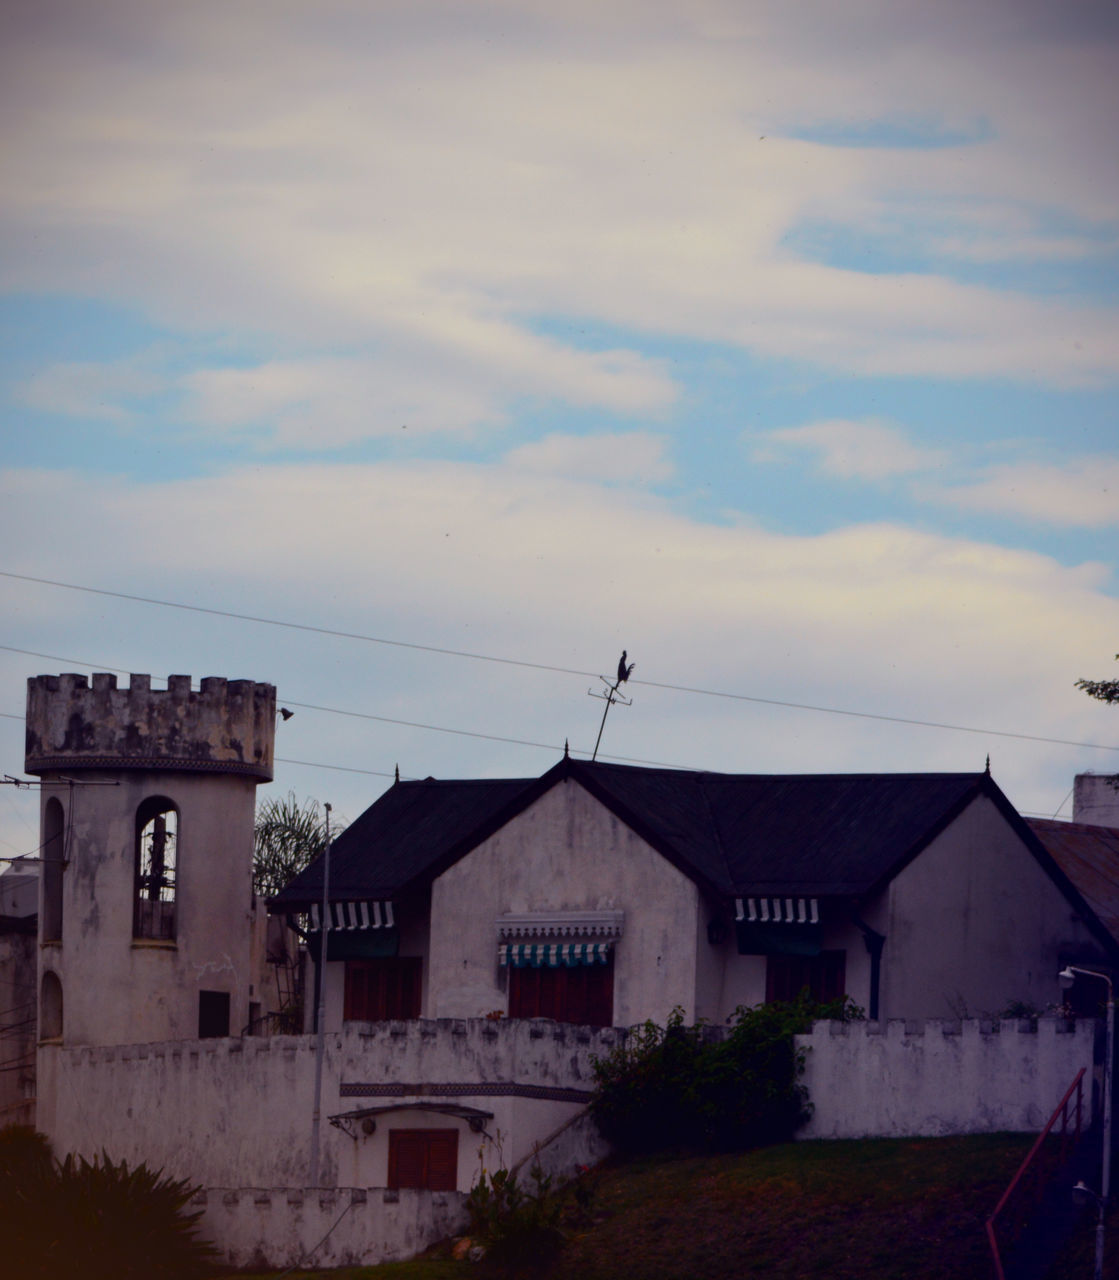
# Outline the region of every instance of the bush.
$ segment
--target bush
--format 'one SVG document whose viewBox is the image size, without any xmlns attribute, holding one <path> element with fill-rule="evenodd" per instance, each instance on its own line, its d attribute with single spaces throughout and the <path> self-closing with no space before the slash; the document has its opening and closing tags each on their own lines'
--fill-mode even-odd
<svg viewBox="0 0 1119 1280">
<path fill-rule="evenodd" d="M 565 1239 L 560 1225 L 564 1205 L 552 1185 L 554 1179 L 535 1164 L 530 1172 L 531 1188 L 522 1185 L 515 1174 L 502 1168 L 489 1176 L 484 1169 L 468 1195 L 466 1205 L 469 1216 L 468 1234 L 485 1242 L 487 1263 L 492 1268 L 510 1275 L 517 1275 L 540 1267 L 558 1251 Z"/>
<path fill-rule="evenodd" d="M 81 1275 L 85 1280 L 194 1280 L 210 1271 L 215 1251 L 196 1236 L 196 1225 L 201 1213 L 185 1211 L 194 1190 L 187 1182 L 166 1178 L 142 1164 L 130 1170 L 126 1162 L 115 1163 L 106 1153 L 91 1161 L 69 1155 L 61 1165 L 52 1159 L 46 1139 L 32 1131 L 14 1133 L 10 1130 L 0 1131 L 0 1239 L 4 1240 L 5 1262 L 12 1274 L 46 1280 Z"/>
<path fill-rule="evenodd" d="M 598 1088 L 590 1107 L 600 1132 L 622 1154 L 644 1154 L 667 1149 L 718 1151 L 741 1150 L 790 1138 L 811 1113 L 806 1089 L 798 1081 L 803 1069 L 803 1054 L 795 1049 L 793 1037 L 821 1018 L 848 1020 L 863 1014 L 846 999 L 820 1004 L 803 995 L 796 1002 L 764 1004 L 736 1010 L 728 1035 L 717 1040 L 702 1023 L 687 1028 L 680 1009 L 674 1011 L 665 1029 L 647 1021 L 623 1046 L 593 1064 Z"/>
</svg>

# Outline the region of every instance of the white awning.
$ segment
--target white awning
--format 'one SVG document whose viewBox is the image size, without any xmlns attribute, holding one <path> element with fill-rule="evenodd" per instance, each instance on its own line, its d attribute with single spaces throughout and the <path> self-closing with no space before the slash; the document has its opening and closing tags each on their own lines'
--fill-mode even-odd
<svg viewBox="0 0 1119 1280">
<path fill-rule="evenodd" d="M 347 930 L 363 930 L 395 927 L 393 907 L 391 901 L 349 901 L 329 903 L 328 931 Z M 322 904 L 315 903 L 310 906 L 311 931 L 317 931 L 321 928 L 322 916 Z"/>
<path fill-rule="evenodd" d="M 501 944 L 498 949 L 499 965 L 516 967 L 553 967 L 607 964 L 612 942 L 583 943 L 524 944 L 518 943 Z"/>
<path fill-rule="evenodd" d="M 802 924 L 819 924 L 818 898 L 769 897 L 736 899 L 736 922 Z"/>
</svg>

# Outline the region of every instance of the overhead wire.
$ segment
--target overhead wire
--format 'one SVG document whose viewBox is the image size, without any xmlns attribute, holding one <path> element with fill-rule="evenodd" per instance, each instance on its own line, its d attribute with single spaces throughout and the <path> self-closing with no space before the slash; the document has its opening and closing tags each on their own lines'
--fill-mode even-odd
<svg viewBox="0 0 1119 1280">
<path fill-rule="evenodd" d="M 1 577 L 161 607 L 170 608 L 341 638 L 441 655 L 595 679 L 599 673 L 562 666 L 394 639 L 156 598 L 0 570 Z M 720 690 L 633 678 L 631 684 L 674 692 L 875 721 L 1094 750 L 1119 751 L 1119 745 L 1098 744 L 1011 731 L 999 730 L 804 703 Z M 34 652 L 0 644 L 0 649 L 61 661 L 78 661 Z M 433 731 L 485 737 L 472 731 L 448 729 L 438 726 L 414 725 Z M 493 738 L 516 745 L 544 746 L 536 743 L 518 743 L 515 739 Z M 360 714 L 315 707 L 335 714 Z M 122 671 L 124 669 L 104 667 L 99 669 Z"/>
</svg>

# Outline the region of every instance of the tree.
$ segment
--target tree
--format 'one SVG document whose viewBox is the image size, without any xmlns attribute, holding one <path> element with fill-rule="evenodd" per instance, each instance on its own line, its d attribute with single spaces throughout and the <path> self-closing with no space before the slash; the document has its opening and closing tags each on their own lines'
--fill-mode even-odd
<svg viewBox="0 0 1119 1280">
<path fill-rule="evenodd" d="M 1119 703 L 1119 680 L 1101 681 L 1093 681 L 1079 678 L 1076 682 L 1076 687 L 1081 689 L 1091 697 L 1107 703 Z M 1119 653 L 1115 657 L 1119 661 Z"/>
<path fill-rule="evenodd" d="M 267 897 L 276 895 L 324 848 L 326 841 L 326 818 L 318 801 L 309 797 L 300 805 L 293 791 L 284 796 L 270 798 L 259 806 L 254 826 L 253 886 L 257 895 Z M 345 826 L 331 824 L 331 837 L 336 837 Z"/>
</svg>

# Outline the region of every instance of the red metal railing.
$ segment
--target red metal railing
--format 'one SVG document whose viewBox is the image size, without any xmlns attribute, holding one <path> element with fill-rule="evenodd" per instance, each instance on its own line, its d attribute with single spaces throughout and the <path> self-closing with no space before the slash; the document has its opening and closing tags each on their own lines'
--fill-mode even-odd
<svg viewBox="0 0 1119 1280">
<path fill-rule="evenodd" d="M 1082 1067 L 1014 1176 L 986 1223 L 986 1231 L 992 1254 L 997 1280 L 1006 1280 L 997 1236 L 1002 1235 L 1004 1244 L 1012 1243 L 1025 1227 L 1052 1176 L 1066 1163 L 1081 1136 L 1083 1119 L 1083 1080 L 1086 1070 Z"/>
</svg>

